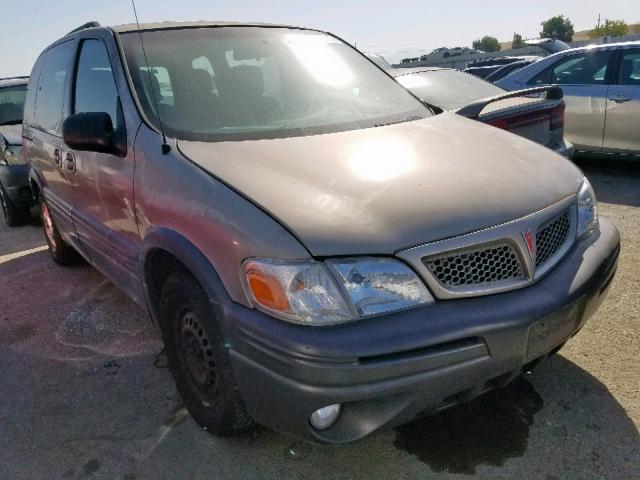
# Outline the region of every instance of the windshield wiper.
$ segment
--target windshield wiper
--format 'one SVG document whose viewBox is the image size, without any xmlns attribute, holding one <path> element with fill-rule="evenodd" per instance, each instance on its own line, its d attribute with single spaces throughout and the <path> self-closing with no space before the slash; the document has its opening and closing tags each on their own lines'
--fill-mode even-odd
<svg viewBox="0 0 640 480">
<path fill-rule="evenodd" d="M 380 127 L 385 126 L 413 121 L 420 120 L 424 118 L 425 117 L 414 115 L 416 116 L 411 116 L 400 120 L 383 123 L 378 123 L 374 124 L 374 127 Z"/>
<path fill-rule="evenodd" d="M 0 123 L 0 126 L 11 125 L 21 124 L 23 122 L 22 119 L 14 119 L 16 120 L 11 120 Z"/>
</svg>

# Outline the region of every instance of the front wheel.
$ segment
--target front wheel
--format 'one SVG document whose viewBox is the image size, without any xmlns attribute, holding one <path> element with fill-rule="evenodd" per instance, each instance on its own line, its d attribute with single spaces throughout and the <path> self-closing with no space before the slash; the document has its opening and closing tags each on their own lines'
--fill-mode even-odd
<svg viewBox="0 0 640 480">
<path fill-rule="evenodd" d="M 207 295 L 194 277 L 186 271 L 178 271 L 171 274 L 162 287 L 160 303 L 160 311 L 163 337 L 169 365 L 179 392 L 187 408 L 196 422 L 206 429 L 219 435 L 226 436 L 246 430 L 255 425 L 246 410 L 235 381 L 227 348 L 226 348 L 222 331 Z"/>
<path fill-rule="evenodd" d="M 59 233 L 46 203 L 41 196 L 39 200 L 42 223 L 50 255 L 56 263 L 65 266 L 75 265 L 81 262 L 81 256 L 69 245 L 63 240 Z"/>
</svg>

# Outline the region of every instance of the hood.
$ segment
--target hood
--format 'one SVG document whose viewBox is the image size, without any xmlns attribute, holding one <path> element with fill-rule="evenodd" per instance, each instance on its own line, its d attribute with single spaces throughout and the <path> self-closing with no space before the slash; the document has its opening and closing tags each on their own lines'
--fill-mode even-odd
<svg viewBox="0 0 640 480">
<path fill-rule="evenodd" d="M 8 144 L 13 145 L 22 145 L 22 124 L 18 124 L 16 125 L 4 125 L 0 126 L 0 133 L 6 140 Z"/>
<path fill-rule="evenodd" d="M 256 203 L 295 233 L 313 255 L 388 254 L 410 247 L 500 224 L 546 207 L 578 191 L 583 176 L 575 166 L 550 150 L 502 130 L 448 112 L 427 119 L 382 127 L 322 135 L 268 140 L 211 143 L 180 141 L 179 148 L 188 158 Z"/>
</svg>

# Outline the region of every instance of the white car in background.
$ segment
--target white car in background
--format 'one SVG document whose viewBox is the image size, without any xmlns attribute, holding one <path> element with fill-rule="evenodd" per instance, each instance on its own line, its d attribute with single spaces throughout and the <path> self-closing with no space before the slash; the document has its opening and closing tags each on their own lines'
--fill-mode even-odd
<svg viewBox="0 0 640 480">
<path fill-rule="evenodd" d="M 550 56 L 502 78 L 496 84 L 508 90 L 514 90 L 549 85 L 558 85 L 562 87 L 566 104 L 565 119 L 565 137 L 574 145 L 576 153 L 629 155 L 640 156 L 640 41 L 584 47 L 567 50 Z"/>
</svg>

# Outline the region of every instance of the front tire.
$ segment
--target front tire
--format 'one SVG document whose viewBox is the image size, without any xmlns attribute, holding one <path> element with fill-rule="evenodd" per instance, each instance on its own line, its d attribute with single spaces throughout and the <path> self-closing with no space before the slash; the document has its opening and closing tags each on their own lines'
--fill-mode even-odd
<svg viewBox="0 0 640 480">
<path fill-rule="evenodd" d="M 246 410 L 233 375 L 230 359 L 221 328 L 207 296 L 199 283 L 189 272 L 178 271 L 171 274 L 162 287 L 159 309 L 161 318 L 163 339 L 170 369 L 185 405 L 196 422 L 207 430 L 222 436 L 232 435 L 249 429 L 255 424 Z"/>
<path fill-rule="evenodd" d="M 50 255 L 54 261 L 60 265 L 65 266 L 75 265 L 82 262 L 82 257 L 69 245 L 62 239 L 50 213 L 48 206 L 42 197 L 39 197 L 39 204 L 42 223 Z"/>
</svg>

